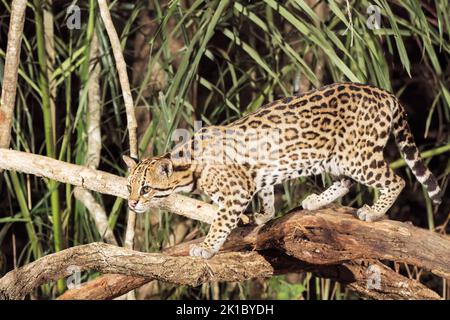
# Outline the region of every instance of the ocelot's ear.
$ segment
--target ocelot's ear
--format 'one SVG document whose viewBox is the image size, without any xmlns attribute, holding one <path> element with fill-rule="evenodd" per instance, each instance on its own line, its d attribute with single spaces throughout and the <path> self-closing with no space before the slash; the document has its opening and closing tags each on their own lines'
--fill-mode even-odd
<svg viewBox="0 0 450 320">
<path fill-rule="evenodd" d="M 156 169 L 159 175 L 163 176 L 167 178 L 168 178 L 172 175 L 173 171 L 173 165 L 171 160 L 166 158 L 161 158 L 157 163 Z"/>
<path fill-rule="evenodd" d="M 163 155 L 162 158 L 169 159 L 171 159 L 171 153 L 167 153 Z"/>
<path fill-rule="evenodd" d="M 124 161 L 128 168 L 128 172 L 129 171 L 131 172 L 136 166 L 138 162 L 138 160 L 129 156 L 125 155 L 122 156 L 122 157 Z"/>
</svg>

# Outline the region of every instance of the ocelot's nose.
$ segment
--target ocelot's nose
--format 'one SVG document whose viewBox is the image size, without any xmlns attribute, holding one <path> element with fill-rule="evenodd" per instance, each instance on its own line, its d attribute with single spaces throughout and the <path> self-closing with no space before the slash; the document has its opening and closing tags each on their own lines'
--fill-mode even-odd
<svg viewBox="0 0 450 320">
<path fill-rule="evenodd" d="M 128 206 L 133 209 L 134 209 L 138 202 L 137 200 L 128 200 Z"/>
</svg>

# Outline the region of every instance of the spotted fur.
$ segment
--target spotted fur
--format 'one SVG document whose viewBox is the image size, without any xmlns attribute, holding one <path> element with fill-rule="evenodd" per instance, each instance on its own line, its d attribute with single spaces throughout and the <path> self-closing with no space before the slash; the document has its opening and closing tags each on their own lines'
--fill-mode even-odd
<svg viewBox="0 0 450 320">
<path fill-rule="evenodd" d="M 407 122 L 405 111 L 395 96 L 384 90 L 372 86 L 352 83 L 337 83 L 297 96 L 289 97 L 269 103 L 250 114 L 226 126 L 211 126 L 198 131 L 191 140 L 177 147 L 169 154 L 144 160 L 138 163 L 127 157 L 126 161 L 131 172 L 128 179 L 130 195 L 129 204 L 134 211 L 143 212 L 160 200 L 175 192 L 190 192 L 198 188 L 207 194 L 220 208 L 204 242 L 191 248 L 190 255 L 208 258 L 218 251 L 255 194 L 261 199 L 261 212 L 255 214 L 255 221 L 260 224 L 269 221 L 274 215 L 274 203 L 273 186 L 289 179 L 320 174 L 325 172 L 340 178 L 322 193 L 309 196 L 301 203 L 306 210 L 314 210 L 332 202 L 348 192 L 353 180 L 379 190 L 380 196 L 372 206 L 365 205 L 357 211 L 357 216 L 364 221 L 374 221 L 383 217 L 406 184 L 389 166 L 382 154 L 390 133 L 393 133 L 402 155 L 416 177 L 425 187 L 434 203 L 440 203 L 440 189 L 435 178 L 422 161 Z"/>
</svg>

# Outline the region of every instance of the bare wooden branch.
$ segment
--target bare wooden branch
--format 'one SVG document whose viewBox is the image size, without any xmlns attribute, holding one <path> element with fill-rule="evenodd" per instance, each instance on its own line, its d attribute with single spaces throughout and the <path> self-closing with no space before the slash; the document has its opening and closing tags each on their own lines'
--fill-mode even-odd
<svg viewBox="0 0 450 320">
<path fill-rule="evenodd" d="M 92 169 L 96 169 L 100 163 L 101 151 L 101 113 L 102 107 L 101 102 L 100 79 L 100 64 L 98 60 L 99 58 L 99 48 L 97 35 L 94 31 L 90 45 L 89 60 L 90 64 L 89 68 L 88 93 L 87 133 L 88 137 L 87 157 L 86 165 Z"/>
<path fill-rule="evenodd" d="M 125 105 L 127 117 L 127 126 L 129 135 L 130 155 L 134 158 L 138 158 L 137 124 L 134 105 L 130 87 L 126 64 L 122 52 L 120 40 L 114 27 L 108 5 L 106 0 L 98 0 L 100 13 L 110 40 L 116 64 Z M 133 248 L 136 220 L 136 214 L 134 211 L 128 210 L 128 214 L 127 227 L 125 237 L 125 247 L 129 248 Z"/>
<path fill-rule="evenodd" d="M 299 270 L 312 272 L 319 276 L 334 279 L 349 286 L 353 290 L 364 297 L 379 299 L 439 299 L 438 295 L 419 282 L 406 278 L 376 260 L 391 260 L 413 264 L 429 270 L 441 276 L 448 276 L 450 269 L 450 238 L 403 223 L 388 220 L 369 224 L 352 217 L 352 208 L 340 208 L 336 207 L 319 210 L 314 212 L 296 211 L 269 223 L 262 227 L 248 226 L 234 230 L 223 247 L 222 252 L 242 250 L 258 250 L 265 258 L 270 260 L 275 269 L 274 273 L 282 273 L 288 269 L 276 263 L 276 258 L 267 257 L 266 251 L 276 249 L 292 257 L 291 263 Z M 110 292 L 123 293 L 131 288 L 136 288 L 151 280 L 137 277 L 115 276 L 108 275 L 107 279 L 103 277 L 93 280 L 87 287 L 65 293 L 60 299 L 96 298 L 110 299 L 116 296 L 100 292 L 105 285 L 114 289 Z M 164 253 L 176 256 L 187 256 L 190 244 L 202 241 L 202 238 L 164 250 Z M 368 283 L 373 272 L 379 272 L 381 286 L 369 287 Z"/>
<path fill-rule="evenodd" d="M 49 157 L 19 151 L 4 149 L 0 149 L 0 168 L 6 170 L 16 171 L 35 175 L 55 180 L 64 183 L 68 183 L 77 186 L 81 186 L 93 191 L 116 196 L 123 198 L 127 197 L 125 178 L 101 171 L 90 169 L 86 167 L 56 160 Z"/>
<path fill-rule="evenodd" d="M 104 23 L 111 45 L 116 64 L 125 105 L 127 118 L 127 126 L 129 134 L 130 153 L 131 157 L 138 158 L 137 139 L 136 133 L 137 127 L 133 100 L 130 87 L 126 64 L 122 52 L 120 40 L 114 27 L 108 5 L 106 0 L 98 0 L 100 14 Z"/>
<path fill-rule="evenodd" d="M 94 191 L 115 196 L 126 199 L 128 195 L 125 178 L 98 170 L 94 170 L 86 167 L 72 164 L 47 157 L 24 152 L 4 149 L 0 149 L 0 169 L 15 171 L 31 174 L 82 187 Z M 211 223 L 216 213 L 215 206 L 193 199 L 180 195 L 172 195 L 161 203 L 160 208 L 196 220 L 208 223 Z"/>
<path fill-rule="evenodd" d="M 123 295 L 153 280 L 143 277 L 129 276 L 114 274 L 106 274 L 101 276 L 82 285 L 81 287 L 72 289 L 67 291 L 57 298 L 59 300 L 109 300 Z"/>
<path fill-rule="evenodd" d="M 127 220 L 127 226 L 125 234 L 124 247 L 131 249 L 135 248 L 134 247 L 135 230 L 136 224 L 136 213 L 133 211 L 128 209 L 127 211 L 128 215 Z"/>
<path fill-rule="evenodd" d="M 388 267 L 377 261 L 364 262 L 360 261 L 354 261 L 336 265 L 311 265 L 279 253 L 269 252 L 259 252 L 268 261 L 269 261 L 274 269 L 274 274 L 282 274 L 290 272 L 313 272 L 315 275 L 336 280 L 345 285 L 354 292 L 358 293 L 361 297 L 375 299 L 441 299 L 439 295 L 419 282 L 405 277 L 397 273 Z M 97 278 L 82 285 L 81 287 L 67 291 L 57 298 L 60 300 L 108 300 L 124 294 L 129 291 L 140 287 L 154 279 L 135 276 L 128 276 L 117 274 L 108 274 Z M 371 277 L 374 266 L 379 270 L 380 274 L 379 283 L 379 287 L 371 285 L 372 281 Z"/>
<path fill-rule="evenodd" d="M 360 245 L 355 242 L 347 244 L 348 239 L 341 237 L 349 220 L 357 222 L 351 229 L 364 232 L 360 224 L 366 224 L 336 209 L 326 209 L 311 213 L 298 211 L 276 220 L 263 227 L 242 227 L 235 231 L 225 245 L 224 251 L 240 249 L 258 249 L 258 252 L 243 253 L 225 252 L 208 261 L 182 256 L 186 254 L 190 243 L 184 243 L 166 251 L 165 254 L 147 254 L 99 244 L 92 248 L 88 245 L 73 248 L 43 258 L 31 264 L 9 273 L 0 280 L 0 294 L 5 298 L 18 298 L 23 296 L 45 280 L 58 278 L 54 275 L 67 276 L 62 270 L 74 264 L 83 270 L 92 269 L 110 273 L 118 273 L 123 276 L 107 275 L 74 291 L 70 291 L 60 298 L 64 299 L 87 298 L 110 299 L 153 279 L 161 280 L 176 284 L 198 285 L 207 281 L 240 281 L 257 277 L 265 277 L 288 272 L 310 271 L 320 276 L 334 279 L 348 285 L 352 289 L 364 297 L 380 299 L 440 299 L 437 294 L 418 282 L 407 278 L 374 260 L 368 259 L 369 263 L 362 263 L 360 259 L 346 261 L 346 253 L 351 246 L 363 258 L 371 256 L 370 247 L 366 247 L 367 241 Z M 341 247 L 344 254 L 343 262 L 336 264 L 325 264 L 319 246 Z M 368 233 L 368 238 L 381 238 L 396 231 L 396 223 L 388 226 L 376 227 Z M 316 224 L 331 221 L 331 227 L 335 227 L 333 215 L 344 221 L 344 228 L 338 228 L 336 233 L 328 229 L 318 228 Z M 368 283 L 372 274 L 368 272 L 368 268 L 377 268 L 380 277 L 378 286 L 370 287 Z M 418 239 L 414 245 L 422 244 L 422 250 L 428 249 L 422 239 Z M 320 242 L 323 238 L 336 240 L 337 244 Z M 311 252 L 308 243 L 315 241 L 316 249 Z M 42 277 L 36 276 L 45 265 L 46 269 Z M 298 260 L 299 257 L 309 257 L 309 262 Z M 291 251 L 286 249 L 298 245 L 298 250 Z M 450 239 L 444 239 L 443 247 L 449 243 Z M 303 235 L 299 244 L 298 231 Z M 411 226 L 406 229 L 414 230 L 418 228 Z M 408 257 L 408 249 L 402 252 Z M 441 252 L 448 257 L 448 252 Z M 291 256 L 284 255 L 290 251 Z M 400 239 L 399 247 L 404 239 Z M 36 271 L 29 275 L 30 270 Z M 347 232 L 346 237 L 352 237 Z M 443 250 L 450 250 L 450 246 Z M 336 260 L 333 256 L 330 261 Z"/>
<path fill-rule="evenodd" d="M 0 103 L 0 148 L 8 148 L 10 143 L 11 135 L 11 129 L 15 102 L 18 74 L 18 69 L 20 60 L 21 42 L 25 17 L 25 15 L 27 0 L 13 0 L 11 6 L 11 12 L 5 61 L 3 76 L 2 91 Z"/>
<path fill-rule="evenodd" d="M 233 231 L 224 246 L 222 251 L 279 249 L 287 254 L 307 263 L 322 265 L 340 264 L 348 261 L 369 260 L 387 260 L 407 263 L 427 270 L 443 278 L 450 279 L 450 237 L 416 227 L 410 224 L 391 220 L 384 220 L 371 223 L 367 223 L 358 219 L 353 216 L 355 209 L 347 207 L 332 206 L 314 211 L 296 210 L 278 219 L 270 221 L 266 225 L 258 227 L 252 226 L 242 227 Z M 172 255 L 180 255 L 187 254 L 190 243 L 184 243 L 166 251 Z"/>
<path fill-rule="evenodd" d="M 348 272 L 355 279 L 347 284 L 348 288 L 356 292 L 363 297 L 380 300 L 381 299 L 410 300 L 414 299 L 425 300 L 433 300 L 442 299 L 437 293 L 431 290 L 419 282 L 400 275 L 385 265 L 376 261 L 371 261 L 368 267 L 361 262 L 351 262 L 343 264 Z M 374 277 L 374 271 L 379 272 L 379 284 Z"/>
<path fill-rule="evenodd" d="M 75 198 L 81 202 L 86 208 L 90 214 L 94 221 L 96 226 L 99 233 L 106 242 L 112 244 L 117 245 L 117 241 L 112 231 L 108 225 L 108 220 L 104 209 L 95 199 L 91 193 L 87 190 L 81 187 L 76 187 L 74 190 L 74 194 Z"/>
<path fill-rule="evenodd" d="M 94 269 L 103 273 L 117 273 L 152 278 L 176 284 L 196 286 L 207 281 L 243 281 L 256 276 L 267 277 L 272 275 L 273 269 L 268 261 L 255 252 L 245 253 L 229 253 L 217 256 L 210 260 L 188 257 L 175 257 L 157 253 L 144 253 L 103 243 L 93 243 L 85 245 L 74 247 L 46 256 L 20 268 L 10 272 L 0 279 L 0 299 L 20 299 L 40 285 L 49 281 L 69 276 L 74 265 L 82 271 Z"/>
<path fill-rule="evenodd" d="M 50 99 L 50 108 L 51 116 L 52 128 L 56 128 L 56 107 L 55 102 L 57 90 L 56 83 L 56 79 L 52 75 L 54 71 L 56 58 L 55 42 L 54 35 L 54 19 L 52 10 L 53 2 L 52 0 L 47 0 L 43 7 L 43 21 L 45 42 L 46 60 L 47 58 L 46 64 L 47 66 L 46 71 L 48 82 L 49 91 Z M 56 144 L 56 133 L 53 129 L 52 135 L 53 143 Z"/>
</svg>

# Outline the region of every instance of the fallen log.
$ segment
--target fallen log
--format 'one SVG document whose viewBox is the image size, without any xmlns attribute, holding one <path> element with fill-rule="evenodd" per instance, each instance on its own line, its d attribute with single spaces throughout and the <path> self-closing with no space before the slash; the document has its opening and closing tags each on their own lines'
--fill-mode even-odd
<svg viewBox="0 0 450 320">
<path fill-rule="evenodd" d="M 387 220 L 368 224 L 355 218 L 351 214 L 354 209 L 337 207 L 318 210 L 313 212 L 296 210 L 263 226 L 247 226 L 236 229 L 230 236 L 221 253 L 212 259 L 207 261 L 186 256 L 190 243 L 202 241 L 199 239 L 168 249 L 163 253 L 154 254 L 131 251 L 103 244 L 95 244 L 95 249 L 88 249 L 89 254 L 85 260 L 76 260 L 71 258 L 74 254 L 78 259 L 82 251 L 76 248 L 91 248 L 86 245 L 65 250 L 75 250 L 56 260 L 57 253 L 38 260 L 39 265 L 30 267 L 26 266 L 11 272 L 0 280 L 0 294 L 4 297 L 21 297 L 41 282 L 26 276 L 28 270 L 35 272 L 42 265 L 47 276 L 46 280 L 54 280 L 59 277 L 68 275 L 62 271 L 68 264 L 80 266 L 83 270 L 94 269 L 102 272 L 133 276 L 141 279 L 121 278 L 109 291 L 114 293 L 100 298 L 111 298 L 122 293 L 119 288 L 122 283 L 126 290 L 154 279 L 177 284 L 197 285 L 209 281 L 239 281 L 259 277 L 267 277 L 288 272 L 310 271 L 319 276 L 334 279 L 345 284 L 363 296 L 380 299 L 439 299 L 438 295 L 418 282 L 405 277 L 376 261 L 389 260 L 407 263 L 431 271 L 438 275 L 446 277 L 450 274 L 450 238 L 400 222 Z M 374 289 L 367 285 L 373 275 L 369 270 L 378 270 L 379 286 Z M 26 290 L 17 292 L 16 287 L 22 288 L 26 284 Z M 52 257 L 50 261 L 41 262 L 48 257 Z M 236 250 L 248 250 L 238 254 Z M 89 255 L 97 257 L 94 261 Z M 71 298 L 78 298 L 72 294 Z"/>
</svg>

